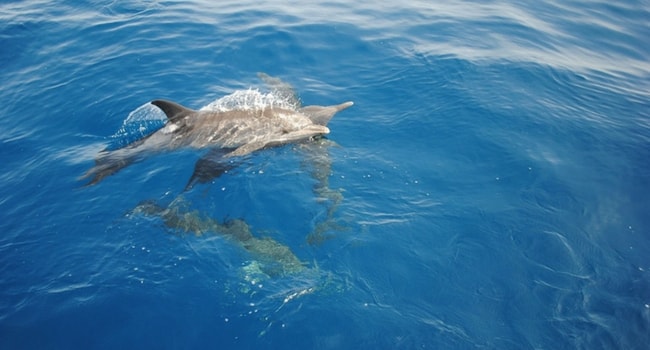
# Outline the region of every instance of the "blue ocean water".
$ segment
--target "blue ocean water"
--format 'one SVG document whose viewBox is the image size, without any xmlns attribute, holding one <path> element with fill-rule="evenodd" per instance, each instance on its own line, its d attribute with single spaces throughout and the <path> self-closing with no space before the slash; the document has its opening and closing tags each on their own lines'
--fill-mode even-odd
<svg viewBox="0 0 650 350">
<path fill-rule="evenodd" d="M 366 4 L 339 0 L 314 4 L 292 1 L 75 1 L 63 3 L 44 1 L 4 1 L 0 11 L 0 349 L 229 348 L 387 349 L 391 348 L 490 349 L 645 349 L 650 342 L 650 47 L 649 1 L 380 1 Z M 265 72 L 291 84 L 305 104 L 327 105 L 352 100 L 356 105 L 334 116 L 327 139 L 317 144 L 276 147 L 255 153 L 237 167 L 213 181 L 183 190 L 203 152 L 190 150 L 155 155 L 87 188 L 79 177 L 93 166 L 95 155 L 114 140 L 132 112 L 153 99 L 166 97 L 196 110 L 236 91 L 264 91 L 256 72 Z M 176 210 L 176 222 L 138 210 L 144 203 Z M 245 226 L 256 239 L 254 247 L 223 232 Z M 304 268 L 272 270 L 282 258 L 297 257 Z"/>
</svg>

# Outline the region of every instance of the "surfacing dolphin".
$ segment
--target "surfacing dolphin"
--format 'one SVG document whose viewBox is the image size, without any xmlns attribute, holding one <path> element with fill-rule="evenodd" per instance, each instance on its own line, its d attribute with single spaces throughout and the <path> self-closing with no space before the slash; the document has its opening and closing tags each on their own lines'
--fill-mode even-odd
<svg viewBox="0 0 650 350">
<path fill-rule="evenodd" d="M 120 149 L 110 151 L 105 149 L 97 155 L 94 166 L 83 175 L 81 179 L 90 178 L 88 185 L 94 185 L 132 163 L 139 161 L 151 154 L 184 148 L 211 149 L 207 156 L 199 160 L 188 186 L 197 181 L 204 182 L 218 176 L 232 166 L 228 160 L 238 156 L 243 156 L 264 148 L 310 140 L 320 135 L 329 134 L 327 123 L 336 113 L 353 105 L 351 101 L 336 105 L 326 106 L 313 105 L 293 108 L 270 106 L 243 108 L 225 111 L 193 110 L 171 101 L 155 100 L 150 103 L 161 109 L 167 117 L 165 125 L 157 131 Z M 260 78 L 280 93 L 281 97 L 297 101 L 290 86 L 276 78 L 260 73 Z"/>
</svg>

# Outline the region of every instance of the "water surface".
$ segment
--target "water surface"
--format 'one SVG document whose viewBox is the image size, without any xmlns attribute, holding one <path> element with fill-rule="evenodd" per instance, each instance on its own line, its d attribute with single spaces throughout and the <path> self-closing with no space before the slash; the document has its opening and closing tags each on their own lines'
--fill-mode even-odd
<svg viewBox="0 0 650 350">
<path fill-rule="evenodd" d="M 643 349 L 650 341 L 650 222 L 646 213 L 650 197 L 650 54 L 648 46 L 650 7 L 646 1 L 438 2 L 421 1 L 360 3 L 332 1 L 317 5 L 294 1 L 242 2 L 77 1 L 64 3 L 13 1 L 0 4 L 0 214 L 0 348 L 354 348 Z M 191 150 L 157 155 L 87 188 L 77 178 L 92 166 L 95 154 L 112 142 L 131 113 L 150 100 L 163 97 L 197 109 L 234 92 L 265 88 L 255 74 L 263 71 L 293 84 L 304 104 L 333 104 L 351 100 L 356 104 L 331 120 L 327 143 L 266 149 L 215 181 L 182 191 L 202 153 Z M 267 269 L 268 259 L 220 231 L 242 222 L 255 238 L 287 248 L 304 266 L 295 270 Z M 145 202 L 177 210 L 213 229 L 199 234 L 134 210 Z"/>
</svg>

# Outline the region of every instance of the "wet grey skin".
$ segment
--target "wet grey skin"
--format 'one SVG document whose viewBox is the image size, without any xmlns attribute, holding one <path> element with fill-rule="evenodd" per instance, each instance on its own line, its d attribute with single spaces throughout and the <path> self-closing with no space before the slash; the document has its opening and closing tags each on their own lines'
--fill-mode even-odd
<svg viewBox="0 0 650 350">
<path fill-rule="evenodd" d="M 133 163 L 141 160 L 154 153 L 167 152 L 183 148 L 206 149 L 211 150 L 197 162 L 194 173 L 187 186 L 191 186 L 195 182 L 207 182 L 234 166 L 230 160 L 265 148 L 287 144 L 307 141 L 330 132 L 326 125 L 335 114 L 353 105 L 350 101 L 336 105 L 326 106 L 311 105 L 294 109 L 273 107 L 224 111 L 197 111 L 167 100 L 155 100 L 150 103 L 161 109 L 168 118 L 165 126 L 144 138 L 117 150 L 100 152 L 95 159 L 95 165 L 83 175 L 82 179 L 90 178 L 88 185 L 93 185 Z M 285 98 L 297 101 L 290 86 L 280 80 L 261 73 L 260 77 Z"/>
</svg>

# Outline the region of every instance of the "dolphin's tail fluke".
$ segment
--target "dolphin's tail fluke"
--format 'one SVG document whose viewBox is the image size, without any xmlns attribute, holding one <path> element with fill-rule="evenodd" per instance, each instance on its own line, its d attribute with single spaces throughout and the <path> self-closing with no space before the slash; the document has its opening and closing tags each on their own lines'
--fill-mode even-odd
<svg viewBox="0 0 650 350">
<path fill-rule="evenodd" d="M 300 112 L 309 117 L 311 121 L 315 124 L 319 125 L 326 126 L 329 121 L 336 113 L 345 109 L 353 105 L 353 101 L 349 101 L 338 105 L 324 106 L 316 106 L 318 105 L 307 106 L 299 109 L 299 113 Z"/>
<path fill-rule="evenodd" d="M 102 151 L 95 160 L 95 166 L 88 170 L 85 174 L 80 177 L 80 180 L 90 179 L 86 186 L 94 185 L 98 183 L 106 177 L 115 173 L 127 166 L 136 161 L 136 159 L 132 157 L 118 157 L 112 152 Z"/>
</svg>

